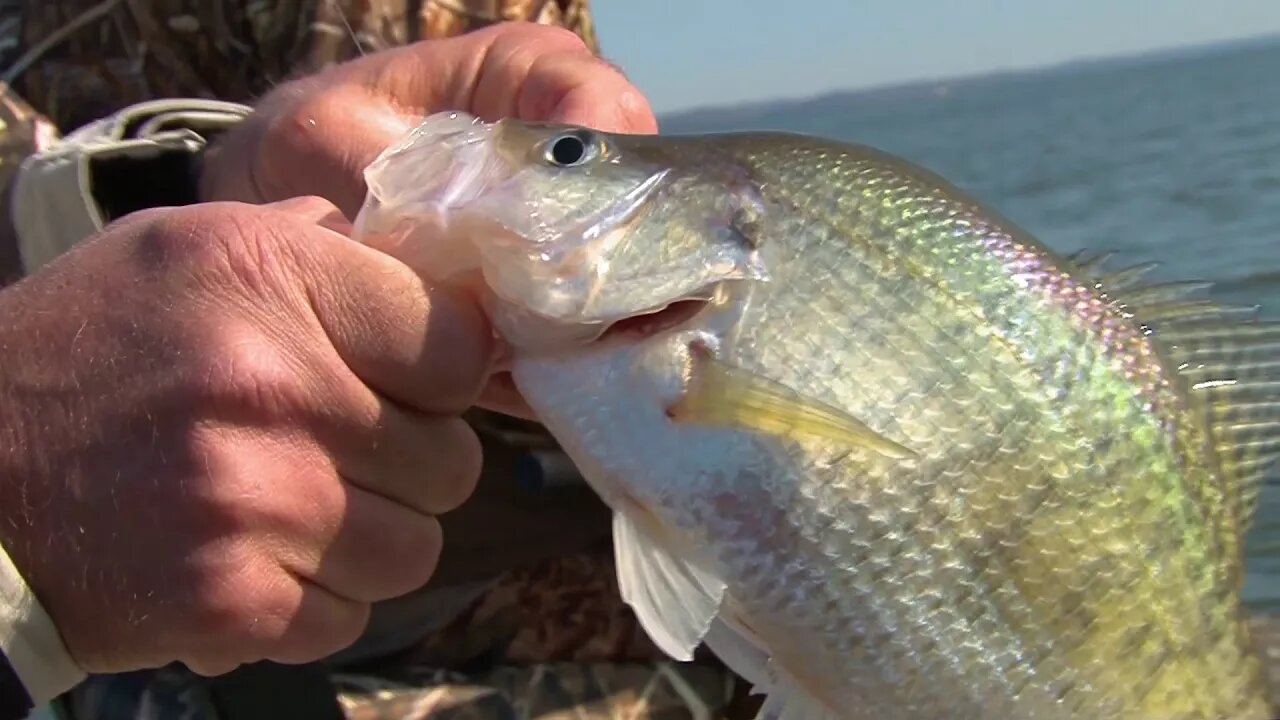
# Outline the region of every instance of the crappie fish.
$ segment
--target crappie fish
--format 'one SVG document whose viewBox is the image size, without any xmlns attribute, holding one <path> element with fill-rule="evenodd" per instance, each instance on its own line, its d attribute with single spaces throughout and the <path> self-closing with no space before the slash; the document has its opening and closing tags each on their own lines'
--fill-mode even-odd
<svg viewBox="0 0 1280 720">
<path fill-rule="evenodd" d="M 434 282 L 480 290 L 497 329 L 513 345 L 512 378 L 527 401 L 613 512 L 620 589 L 653 640 L 675 659 L 687 659 L 703 643 L 765 695 L 763 718 L 1001 718 L 1175 719 L 1271 717 L 1269 698 L 1241 608 L 1242 543 L 1263 477 L 1280 449 L 1280 325 L 1196 298 L 1202 284 L 1143 282 L 1148 265 L 1113 269 L 1106 259 L 1057 254 L 939 177 L 875 149 L 791 134 L 737 133 L 688 137 L 613 135 L 584 128 L 436 115 L 368 168 L 369 200 L 356 223 L 359 237 L 402 258 Z"/>
</svg>

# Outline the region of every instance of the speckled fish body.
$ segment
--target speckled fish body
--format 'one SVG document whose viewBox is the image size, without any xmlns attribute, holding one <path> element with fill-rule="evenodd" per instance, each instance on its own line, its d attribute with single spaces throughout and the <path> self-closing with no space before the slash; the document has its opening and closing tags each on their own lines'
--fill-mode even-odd
<svg viewBox="0 0 1280 720">
<path fill-rule="evenodd" d="M 1242 541 L 1260 478 L 1280 447 L 1280 328 L 1191 298 L 1192 286 L 1143 284 L 1140 269 L 1115 271 L 1081 257 L 1061 258 L 942 179 L 875 150 L 792 135 L 758 133 L 680 138 L 620 136 L 506 122 L 506 133 L 491 140 L 511 167 L 550 157 L 549 144 L 570 131 L 591 150 L 588 160 L 503 177 L 520 185 L 526 209 L 597 205 L 600 194 L 626 195 L 640 176 L 660 178 L 591 237 L 613 236 L 608 263 L 563 266 L 594 277 L 593 291 L 638 315 L 687 296 L 702 303 L 694 314 L 635 330 L 603 331 L 624 312 L 592 319 L 599 331 L 588 340 L 517 348 L 513 379 L 531 406 L 615 512 L 615 541 L 622 592 L 656 642 L 678 659 L 703 642 L 766 695 L 764 717 L 1190 719 L 1271 717 L 1267 694 L 1241 613 Z M 718 247 L 722 265 L 676 292 L 669 281 L 655 294 L 612 277 L 620 258 L 633 258 L 622 277 L 675 275 L 696 243 Z M 444 234 L 482 244 L 487 236 L 460 219 L 480 215 L 476 203 L 454 206 Z M 521 305 L 533 287 L 495 292 L 495 308 Z M 572 326 L 584 314 L 539 312 L 547 326 Z M 529 237 L 517 223 L 503 222 L 500 233 Z"/>
</svg>

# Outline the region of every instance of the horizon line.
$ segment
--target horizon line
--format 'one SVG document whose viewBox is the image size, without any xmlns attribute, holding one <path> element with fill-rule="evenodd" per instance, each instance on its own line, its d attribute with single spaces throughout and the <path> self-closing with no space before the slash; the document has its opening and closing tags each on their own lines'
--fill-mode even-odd
<svg viewBox="0 0 1280 720">
<path fill-rule="evenodd" d="M 1233 46 L 1280 42 L 1280 32 L 1270 31 L 1261 34 L 1178 45 L 1163 46 L 1136 51 L 1097 55 L 1087 55 L 1055 62 L 1008 66 L 975 73 L 963 73 L 955 75 L 931 75 L 886 82 L 859 85 L 800 95 L 785 95 L 709 104 L 684 106 L 655 113 L 660 123 L 664 117 L 672 117 L 729 111 L 744 110 L 774 105 L 799 105 L 836 96 L 865 94 L 947 83 L 963 83 L 1009 75 L 1032 74 L 1064 69 L 1074 66 L 1113 62 L 1136 61 L 1170 55 L 1191 54 Z"/>
</svg>

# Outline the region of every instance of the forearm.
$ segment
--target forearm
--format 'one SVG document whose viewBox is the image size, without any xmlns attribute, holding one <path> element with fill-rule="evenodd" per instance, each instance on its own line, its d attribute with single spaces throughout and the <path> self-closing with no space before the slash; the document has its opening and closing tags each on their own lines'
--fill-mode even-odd
<svg viewBox="0 0 1280 720">
<path fill-rule="evenodd" d="M 214 138 L 249 114 L 245 106 L 201 100 L 173 100 L 136 105 L 82 128 L 64 138 L 43 137 L 17 171 L 7 198 L 22 274 L 29 274 L 100 230 L 113 219 L 145 207 L 196 202 L 198 157 Z M 0 720 L 20 718 L 78 684 L 86 674 L 72 659 L 54 623 L 11 558 L 12 549 L 0 545 Z"/>
</svg>

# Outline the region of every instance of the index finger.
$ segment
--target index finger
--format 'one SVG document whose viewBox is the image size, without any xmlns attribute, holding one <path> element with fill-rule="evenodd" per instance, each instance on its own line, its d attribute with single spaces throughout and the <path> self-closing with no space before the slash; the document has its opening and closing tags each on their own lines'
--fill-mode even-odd
<svg viewBox="0 0 1280 720">
<path fill-rule="evenodd" d="M 392 98 L 404 109 L 416 109 L 425 114 L 448 109 L 464 110 L 490 121 L 510 116 L 532 121 L 554 121 L 585 125 L 609 132 L 655 133 L 658 125 L 646 98 L 617 67 L 595 55 L 577 35 L 560 27 L 528 23 L 503 23 L 450 39 L 428 41 L 388 51 L 378 62 L 384 66 L 375 75 L 375 89 Z"/>
<path fill-rule="evenodd" d="M 280 132 L 279 141 L 313 164 L 331 162 L 331 168 L 316 174 L 314 193 L 332 198 L 348 216 L 354 216 L 366 196 L 362 169 L 427 115 L 444 110 L 464 110 L 489 121 L 512 116 L 531 121 L 550 121 L 584 125 L 608 132 L 655 133 L 658 124 L 646 99 L 617 68 L 594 55 L 578 36 L 561 28 L 530 24 L 503 24 L 447 39 L 425 41 L 375 54 L 327 71 L 331 89 L 313 96 Z"/>
<path fill-rule="evenodd" d="M 652 133 L 657 131 L 656 120 L 646 98 L 616 66 L 595 55 L 577 36 L 567 30 L 543 26 L 521 26 L 496 36 L 476 79 L 472 111 L 488 120 L 510 115 L 528 121 L 549 121 L 583 125 L 607 132 Z"/>
<path fill-rule="evenodd" d="M 519 115 L 522 119 L 581 125 L 607 132 L 650 134 L 657 132 L 657 122 L 646 99 L 615 66 L 598 59 L 588 62 L 573 54 L 547 54 L 536 60 L 525 80 L 519 103 Z"/>
</svg>

